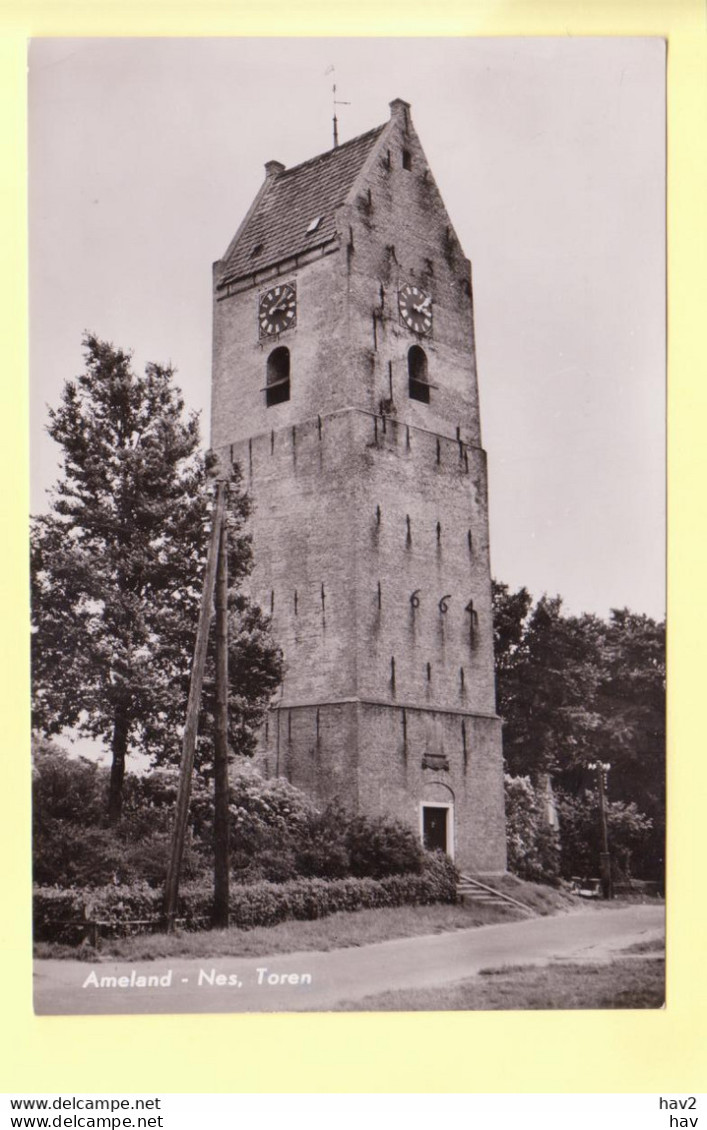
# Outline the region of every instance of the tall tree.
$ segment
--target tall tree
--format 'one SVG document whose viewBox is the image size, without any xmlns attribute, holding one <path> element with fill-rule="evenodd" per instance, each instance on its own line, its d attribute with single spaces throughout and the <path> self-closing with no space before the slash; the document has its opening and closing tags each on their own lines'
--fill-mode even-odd
<svg viewBox="0 0 707 1130">
<path fill-rule="evenodd" d="M 525 632 L 527 617 L 532 605 L 532 597 L 524 586 L 513 594 L 507 584 L 492 580 L 493 611 L 494 653 L 499 696 L 509 694 L 511 690 L 510 680 L 515 669 L 519 667 L 526 657 L 525 640 Z"/>
<path fill-rule="evenodd" d="M 504 759 L 511 775 L 532 777 L 582 763 L 595 754 L 601 719 L 595 709 L 595 695 L 601 672 L 600 623 L 590 616 L 564 617 L 561 598 L 543 596 L 531 610 L 532 601 L 525 589 L 510 594 L 507 586 L 496 584 L 494 588 L 494 608 L 498 709 L 504 721 Z"/>
<path fill-rule="evenodd" d="M 130 751 L 140 751 L 159 763 L 178 759 L 205 555 L 211 495 L 208 461 L 199 453 L 198 417 L 186 416 L 172 368 L 148 363 L 143 376 L 132 371 L 131 355 L 89 334 L 84 338 L 85 372 L 65 385 L 59 407 L 49 413 L 48 431 L 63 451 L 63 474 L 51 495 L 51 511 L 33 520 L 31 546 L 33 711 L 35 727 L 48 736 L 69 729 L 106 742 L 112 751 L 108 812 L 113 821 L 120 817 L 126 760 Z M 234 651 L 256 665 L 255 675 L 236 674 L 232 730 L 250 736 L 280 676 L 280 656 L 267 634 L 267 622 L 258 608 L 233 595 Z M 234 469 L 229 498 L 229 577 L 236 588 L 251 568 L 251 544 L 243 529 L 249 506 Z"/>
<path fill-rule="evenodd" d="M 665 648 L 665 622 L 658 622 L 647 616 L 622 609 L 612 611 L 602 638 L 604 662 L 597 697 L 597 708 L 605 719 L 611 737 L 607 759 L 613 765 L 609 777 L 611 797 L 627 803 L 634 802 L 651 819 L 652 829 L 645 843 L 643 855 L 648 873 L 659 875 L 664 864 L 665 835 L 666 677 Z"/>
<path fill-rule="evenodd" d="M 525 588 L 512 593 L 506 585 L 494 583 L 494 614 L 498 708 L 504 722 L 504 755 L 508 771 L 516 777 L 530 776 L 536 783 L 541 775 L 549 772 L 566 797 L 573 798 L 581 809 L 596 786 L 596 774 L 586 768 L 591 761 L 610 763 L 609 796 L 629 812 L 635 808 L 641 821 L 641 835 L 634 846 L 635 861 L 645 874 L 659 875 L 663 864 L 665 815 L 665 625 L 625 609 L 612 611 L 608 622 L 589 615 L 564 616 L 560 598 L 543 597 L 534 605 Z"/>
</svg>

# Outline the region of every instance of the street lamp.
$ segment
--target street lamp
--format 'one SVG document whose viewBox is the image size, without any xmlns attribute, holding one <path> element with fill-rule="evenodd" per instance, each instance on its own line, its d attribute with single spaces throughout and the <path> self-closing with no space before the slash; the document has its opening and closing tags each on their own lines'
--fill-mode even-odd
<svg viewBox="0 0 707 1130">
<path fill-rule="evenodd" d="M 592 762 L 587 765 L 588 769 L 596 771 L 598 788 L 602 837 L 602 850 L 600 854 L 600 864 L 602 895 L 605 900 L 613 899 L 613 886 L 611 870 L 611 858 L 609 850 L 607 825 L 605 805 L 605 792 L 608 780 L 608 772 L 611 767 L 610 763 Z"/>
</svg>

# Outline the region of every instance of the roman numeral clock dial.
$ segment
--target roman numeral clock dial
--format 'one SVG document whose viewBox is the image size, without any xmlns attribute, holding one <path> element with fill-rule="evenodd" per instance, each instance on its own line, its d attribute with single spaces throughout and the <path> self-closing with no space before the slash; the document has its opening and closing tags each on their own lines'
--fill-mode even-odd
<svg viewBox="0 0 707 1130">
<path fill-rule="evenodd" d="M 423 289 L 411 284 L 407 284 L 400 289 L 398 298 L 401 321 L 413 332 L 420 335 L 426 335 L 430 333 L 432 326 L 432 299 Z"/>
<path fill-rule="evenodd" d="M 295 287 L 289 284 L 279 284 L 260 296 L 258 309 L 259 337 L 266 339 L 281 333 L 295 325 L 297 313 Z"/>
</svg>

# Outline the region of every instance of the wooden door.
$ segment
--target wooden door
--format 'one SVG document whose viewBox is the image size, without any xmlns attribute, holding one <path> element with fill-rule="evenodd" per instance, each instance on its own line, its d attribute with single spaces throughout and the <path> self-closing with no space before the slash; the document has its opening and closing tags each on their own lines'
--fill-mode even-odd
<svg viewBox="0 0 707 1130">
<path fill-rule="evenodd" d="M 448 809 L 445 807 L 423 806 L 423 839 L 424 847 L 428 850 L 440 850 L 447 853 L 447 831 Z"/>
</svg>

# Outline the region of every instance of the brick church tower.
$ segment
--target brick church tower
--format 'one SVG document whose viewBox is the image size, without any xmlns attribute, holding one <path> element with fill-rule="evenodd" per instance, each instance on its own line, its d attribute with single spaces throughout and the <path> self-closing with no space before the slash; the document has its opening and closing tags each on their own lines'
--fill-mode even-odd
<svg viewBox="0 0 707 1130">
<path fill-rule="evenodd" d="M 408 103 L 396 99 L 388 123 L 293 168 L 268 161 L 264 183 L 214 274 L 212 448 L 239 463 L 254 504 L 252 594 L 272 617 L 274 633 L 285 654 L 286 676 L 262 734 L 258 759 L 265 775 L 282 775 L 322 803 L 337 798 L 356 811 L 397 816 L 415 829 L 430 847 L 443 847 L 464 870 L 499 873 L 506 864 L 500 723 L 495 711 L 485 454 L 481 447 L 470 270 L 414 130 Z"/>
</svg>

